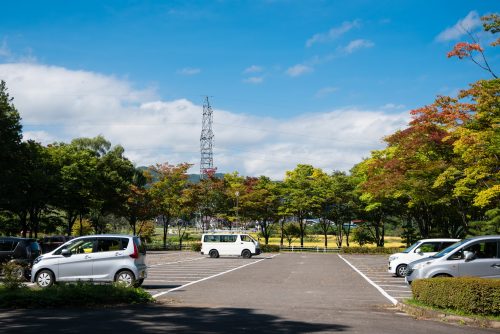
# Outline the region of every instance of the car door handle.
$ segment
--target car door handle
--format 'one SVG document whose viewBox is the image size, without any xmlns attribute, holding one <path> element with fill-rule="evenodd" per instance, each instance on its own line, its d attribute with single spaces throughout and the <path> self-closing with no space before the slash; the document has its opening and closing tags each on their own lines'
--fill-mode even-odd
<svg viewBox="0 0 500 334">
<path fill-rule="evenodd" d="M 86 254 L 85 259 L 91 259 L 92 257 L 88 255 L 87 256 Z"/>
<path fill-rule="evenodd" d="M 495 264 L 491 265 L 491 267 L 498 269 L 500 269 L 500 264 Z"/>
<path fill-rule="evenodd" d="M 120 252 L 116 252 L 115 255 L 116 256 L 120 256 L 124 254 Z"/>
</svg>

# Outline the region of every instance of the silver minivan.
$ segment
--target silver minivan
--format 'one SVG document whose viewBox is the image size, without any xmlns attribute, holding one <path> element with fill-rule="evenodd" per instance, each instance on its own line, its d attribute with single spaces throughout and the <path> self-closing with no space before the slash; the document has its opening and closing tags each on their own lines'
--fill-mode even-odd
<svg viewBox="0 0 500 334">
<path fill-rule="evenodd" d="M 147 268 L 145 262 L 146 250 L 144 245 L 137 236 L 125 235 L 91 235 L 72 239 L 51 252 L 42 255 L 35 259 L 31 273 L 31 281 L 43 288 L 51 286 L 56 282 L 88 281 L 103 282 L 119 282 L 127 286 L 140 286 L 147 276 Z"/>
<path fill-rule="evenodd" d="M 406 281 L 409 285 L 415 279 L 439 277 L 450 277 L 471 276 L 487 278 L 500 278 L 500 235 L 483 236 L 465 239 L 452 245 L 431 257 L 415 261 L 408 265 L 406 276 Z"/>
</svg>

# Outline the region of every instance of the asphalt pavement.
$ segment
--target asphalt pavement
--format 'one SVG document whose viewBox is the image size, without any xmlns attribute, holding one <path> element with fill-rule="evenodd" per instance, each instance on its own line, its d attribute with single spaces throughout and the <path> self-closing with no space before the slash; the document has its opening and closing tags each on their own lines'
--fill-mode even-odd
<svg viewBox="0 0 500 334">
<path fill-rule="evenodd" d="M 389 298 L 367 281 L 364 275 L 373 280 L 378 279 L 378 274 L 372 274 L 370 263 L 375 266 L 374 258 L 382 263 L 382 258 L 373 257 L 365 263 L 365 256 L 344 256 L 345 260 L 360 268 L 361 275 L 336 254 L 284 253 L 277 255 L 262 255 L 251 259 L 233 258 L 212 259 L 188 252 L 186 253 L 149 254 L 150 273 L 143 286 L 157 297 L 159 303 L 151 305 L 121 306 L 93 309 L 0 310 L 0 327 L 3 333 L 156 333 L 160 332 L 185 333 L 232 333 L 256 331 L 262 333 L 405 333 L 497 333 L 497 331 L 415 319 L 397 310 Z"/>
</svg>

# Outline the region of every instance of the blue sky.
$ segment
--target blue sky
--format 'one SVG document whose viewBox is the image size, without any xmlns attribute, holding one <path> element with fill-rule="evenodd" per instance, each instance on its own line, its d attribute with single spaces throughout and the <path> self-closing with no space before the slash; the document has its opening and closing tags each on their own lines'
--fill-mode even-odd
<svg viewBox="0 0 500 334">
<path fill-rule="evenodd" d="M 239 171 L 243 175 L 268 175 L 277 179 L 298 163 L 309 163 L 329 171 L 337 169 L 348 170 L 372 150 L 383 147 L 382 137 L 406 125 L 409 110 L 432 102 L 436 95 L 453 95 L 470 83 L 489 75 L 470 62 L 446 58 L 446 54 L 456 42 L 468 39 L 461 26 L 477 34 L 485 47 L 492 37 L 481 33 L 479 17 L 500 10 L 497 1 L 311 1 L 274 0 L 234 1 L 88 1 L 11 1 L 3 4 L 0 19 L 0 79 L 5 80 L 23 119 L 25 138 L 33 138 L 45 144 L 54 141 L 68 141 L 75 137 L 102 134 L 114 144 L 123 145 L 129 158 L 139 166 L 163 162 L 179 163 L 186 161 L 194 164 L 192 172 L 199 170 L 199 135 L 201 128 L 201 106 L 204 94 L 210 96 L 214 112 L 214 162 L 221 172 Z M 489 47 L 485 51 L 493 68 L 500 68 L 499 50 Z"/>
</svg>

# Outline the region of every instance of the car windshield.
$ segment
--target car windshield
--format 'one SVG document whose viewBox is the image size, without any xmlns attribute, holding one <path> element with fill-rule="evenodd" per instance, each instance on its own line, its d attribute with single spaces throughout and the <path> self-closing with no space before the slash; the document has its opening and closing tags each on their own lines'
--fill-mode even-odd
<svg viewBox="0 0 500 334">
<path fill-rule="evenodd" d="M 241 235 L 241 241 L 248 242 L 254 242 L 252 243 L 257 244 L 257 241 L 250 236 L 248 235 Z"/>
<path fill-rule="evenodd" d="M 458 247 L 467 242 L 471 240 L 469 239 L 464 239 L 464 240 L 457 242 L 444 249 L 431 257 L 434 258 L 440 258 L 446 255 L 457 248 Z"/>
<path fill-rule="evenodd" d="M 417 242 L 413 244 L 409 247 L 407 248 L 403 251 L 401 252 L 404 253 L 408 253 L 418 245 L 420 244 L 420 241 Z"/>
</svg>

